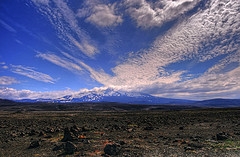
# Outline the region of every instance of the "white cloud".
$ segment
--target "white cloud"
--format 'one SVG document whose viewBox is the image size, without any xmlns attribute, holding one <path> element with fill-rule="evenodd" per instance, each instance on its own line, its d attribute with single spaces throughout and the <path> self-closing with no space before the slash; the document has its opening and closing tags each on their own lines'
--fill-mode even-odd
<svg viewBox="0 0 240 157">
<path fill-rule="evenodd" d="M 83 53 L 89 57 L 92 57 L 99 52 L 97 48 L 95 43 L 89 37 L 86 32 L 84 32 L 78 24 L 77 18 L 75 13 L 71 9 L 68 5 L 67 3 L 62 0 L 53 0 L 51 3 L 47 1 L 46 2 L 41 0 L 33 0 L 33 3 L 42 14 L 47 17 L 50 22 L 55 29 L 57 33 L 59 38 L 67 45 L 68 49 L 72 52 L 78 51 L 79 50 Z M 41 5 L 44 3 L 46 5 Z M 81 45 L 81 48 L 78 46 Z"/>
<path fill-rule="evenodd" d="M 90 15 L 86 15 L 86 9 L 79 9 L 78 14 L 79 17 L 83 17 L 87 16 L 86 21 L 98 26 L 103 27 L 111 26 L 115 26 L 121 23 L 122 23 L 123 20 L 121 16 L 116 14 L 116 5 L 115 3 L 113 4 L 99 4 L 92 6 L 90 6 L 87 14 L 89 14 Z"/>
<path fill-rule="evenodd" d="M 138 27 L 147 28 L 151 27 L 160 26 L 164 23 L 174 19 L 188 11 L 192 9 L 198 4 L 199 0 L 184 0 L 178 1 L 160 0 L 152 2 L 151 2 L 144 0 L 124 0 L 124 4 L 127 8 L 127 10 L 130 15 L 137 23 Z"/>
<path fill-rule="evenodd" d="M 96 87 L 92 89 L 81 89 L 77 91 L 70 90 L 70 89 L 55 91 L 48 91 L 44 92 L 34 91 L 24 89 L 22 90 L 18 90 L 13 88 L 9 88 L 5 87 L 7 88 L 0 88 L 0 98 L 5 99 L 17 100 L 24 99 L 37 99 L 41 98 L 46 99 L 56 99 L 61 98 L 67 95 L 72 95 L 75 97 L 82 96 L 80 95 L 85 95 L 86 93 L 95 92 L 101 92 L 108 89 L 108 87 Z"/>
<path fill-rule="evenodd" d="M 49 4 L 49 0 L 31 0 L 35 3 L 40 3 L 38 4 L 48 5 Z"/>
<path fill-rule="evenodd" d="M 39 51 L 37 57 L 39 57 L 52 63 L 68 70 L 72 72 L 77 73 L 81 72 L 83 69 L 77 64 L 73 63 L 73 61 L 63 57 L 60 57 L 54 54 L 48 53 L 41 53 Z"/>
<path fill-rule="evenodd" d="M 216 64 L 213 67 L 209 68 L 207 72 L 211 74 L 213 73 L 214 74 L 223 74 L 232 70 L 238 67 L 240 67 L 240 50 L 237 51 L 230 54 L 226 57 L 221 60 Z"/>
<path fill-rule="evenodd" d="M 144 51 L 134 53 L 124 62 L 117 65 L 116 67 L 112 68 L 113 75 L 112 76 L 102 71 L 97 71 L 87 65 L 83 65 L 90 73 L 92 78 L 106 86 L 113 86 L 145 91 L 155 95 L 184 98 L 192 94 L 192 99 L 210 98 L 232 94 L 228 96 L 236 98 L 236 96 L 232 93 L 238 93 L 240 85 L 237 81 L 240 79 L 239 74 L 239 48 L 239 37 L 235 35 L 240 33 L 240 14 L 238 11 L 240 4 L 230 0 L 219 6 L 220 1 L 211 1 L 208 5 L 207 9 L 200 11 L 188 19 L 184 20 L 178 26 L 173 28 L 163 36 L 159 36 L 152 45 L 152 47 Z M 208 61 L 213 59 L 217 59 L 218 63 L 211 67 L 203 74 L 196 74 L 197 78 L 194 78 L 195 73 L 190 72 L 193 77 L 186 80 L 182 80 L 182 76 L 189 71 L 171 71 L 164 69 L 169 65 L 175 63 L 177 64 L 183 61 L 194 60 L 196 65 L 199 63 Z M 131 5 L 144 4 L 148 2 L 142 1 L 131 1 Z M 218 61 L 217 57 L 222 56 L 224 59 Z M 221 20 L 212 17 L 219 17 L 225 20 Z M 225 58 L 223 55 L 229 56 Z M 221 12 L 218 10 L 224 10 Z M 237 63 L 233 65 L 232 63 Z"/>
<path fill-rule="evenodd" d="M 236 95 L 236 93 L 240 93 L 240 85 L 239 81 L 240 77 L 240 67 L 238 67 L 228 72 L 221 74 L 216 74 L 206 73 L 200 77 L 195 79 L 184 82 L 178 85 L 182 88 L 181 89 L 192 95 L 190 96 L 196 99 L 205 99 L 221 97 L 224 98 L 239 98 L 239 95 Z"/>
<path fill-rule="evenodd" d="M 0 64 L 2 69 L 6 69 L 4 70 L 8 69 L 8 67 L 5 62 L 1 62 Z"/>
<path fill-rule="evenodd" d="M 240 84 L 238 80 L 240 79 L 240 67 L 238 67 L 226 73 L 222 74 L 216 74 L 206 73 L 201 76 L 200 77 L 185 81 L 175 83 L 165 84 L 159 83 L 157 82 L 152 84 L 128 87 L 126 88 L 131 90 L 129 91 L 134 91 L 146 93 L 151 94 L 156 96 L 174 98 L 200 100 L 218 98 L 234 98 L 239 99 L 240 88 Z"/>
<path fill-rule="evenodd" d="M 237 24 L 240 23 L 240 20 L 235 24 L 223 22 L 218 26 L 220 27 L 215 27 L 215 21 L 211 22 L 212 18 L 211 19 L 211 15 L 219 14 L 219 16 L 224 16 L 216 11 L 214 12 L 217 1 L 213 1 L 209 9 L 200 12 L 188 19 L 179 24 L 177 27 L 173 28 L 163 36 L 159 36 L 155 41 L 150 49 L 143 52 L 137 53 L 136 57 L 130 58 L 126 63 L 132 65 L 132 64 L 141 65 L 141 67 L 145 64 L 151 66 L 147 69 L 153 68 L 151 70 L 151 72 L 154 68 L 156 73 L 157 72 L 156 68 L 163 68 L 171 63 L 175 63 L 187 60 L 195 60 L 198 62 L 204 62 L 211 59 L 224 54 L 228 54 L 234 52 L 238 48 L 239 44 L 233 40 L 236 40 L 235 33 L 240 34 L 240 29 Z M 229 17 L 235 16 L 239 17 L 240 16 L 237 9 L 230 11 L 232 12 Z M 235 5 L 239 6 L 239 4 L 233 3 L 232 7 L 237 8 Z M 229 37 L 223 41 L 221 41 L 225 36 Z M 230 8 L 221 8 L 223 9 L 228 10 Z M 221 43 L 217 42 L 220 39 Z M 235 30 L 230 32 L 229 30 Z M 151 67 L 152 64 L 155 67 Z M 215 19 L 218 23 L 217 19 Z"/>
<path fill-rule="evenodd" d="M 11 71 L 14 73 L 28 77 L 38 81 L 49 83 L 54 83 L 55 81 L 52 77 L 48 75 L 41 72 L 39 72 L 32 69 L 34 68 L 29 67 L 25 67 L 21 65 L 11 65 Z"/>
<path fill-rule="evenodd" d="M 80 43 L 74 38 L 72 36 L 68 36 L 69 40 L 81 51 L 87 56 L 91 58 L 93 58 L 96 53 L 98 53 L 98 51 L 95 47 L 88 43 L 84 41 L 85 42 Z"/>
<path fill-rule="evenodd" d="M 28 97 L 32 92 L 29 90 L 23 90 L 19 91 L 15 89 L 11 88 L 0 88 L 0 98 L 5 99 L 22 99 L 22 98 L 24 99 Z"/>
<path fill-rule="evenodd" d="M 10 85 L 13 84 L 18 83 L 20 82 L 15 79 L 15 78 L 7 76 L 0 76 L 0 85 Z"/>
<path fill-rule="evenodd" d="M 121 89 L 136 90 L 145 92 L 156 95 L 170 97 L 200 99 L 229 96 L 233 98 L 237 98 L 235 93 L 239 93 L 240 89 L 239 79 L 239 46 L 240 40 L 238 36 L 240 33 L 240 14 L 239 12 L 240 4 L 233 0 L 221 1 L 208 1 L 204 10 L 200 10 L 187 19 L 183 19 L 176 27 L 172 28 L 162 36 L 157 37 L 149 49 L 139 52 L 135 52 L 131 55 L 123 62 L 112 68 L 113 75 L 108 74 L 102 70 L 96 70 L 85 63 L 65 53 L 65 58 L 61 58 L 51 54 L 39 54 L 38 56 L 71 71 L 75 71 L 84 69 L 88 71 L 91 77 L 105 86 Z M 188 0 L 178 1 L 156 1 L 155 3 L 143 0 L 126 0 L 124 3 L 130 16 L 136 21 L 139 27 L 146 28 L 163 25 L 162 24 L 177 17 L 196 6 L 199 1 Z M 191 71 L 187 71 L 171 69 L 166 69 L 167 65 L 177 64 L 184 61 L 194 60 L 195 64 L 210 61 L 215 58 L 217 63 L 203 74 L 198 74 L 194 77 L 195 73 L 191 73 Z M 94 56 L 94 47 L 83 46 L 83 42 L 79 42 L 71 36 L 68 38 L 71 43 L 80 49 L 87 49 L 86 56 Z M 76 23 L 73 17 L 67 15 L 65 9 L 61 10 L 65 13 L 67 17 L 63 18 L 70 24 L 71 28 L 75 28 Z M 193 77 L 186 80 L 182 80 L 182 76 L 189 72 Z M 87 13 L 82 13 L 77 15 L 81 17 L 95 15 L 91 12 Z M 111 6 L 101 6 L 100 9 L 96 9 L 96 13 L 100 12 L 103 7 L 112 7 Z M 98 25 L 102 25 L 93 20 L 92 22 Z M 222 57 L 221 61 L 216 57 Z M 65 31 L 62 27 L 60 30 Z"/>
<path fill-rule="evenodd" d="M 55 99 L 60 98 L 67 95 L 72 94 L 78 93 L 76 92 L 78 91 L 73 91 L 68 89 L 59 91 L 41 92 L 37 91 L 25 90 L 26 89 L 20 90 L 19 90 L 12 88 L 0 88 L 0 98 L 7 99 L 17 100 L 22 99 L 37 99 L 41 98 L 48 99 Z"/>
</svg>

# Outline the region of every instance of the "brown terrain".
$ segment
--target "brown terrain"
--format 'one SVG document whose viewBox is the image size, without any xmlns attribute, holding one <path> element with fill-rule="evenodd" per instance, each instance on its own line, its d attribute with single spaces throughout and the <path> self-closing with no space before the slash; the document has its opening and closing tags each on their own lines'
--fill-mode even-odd
<svg viewBox="0 0 240 157">
<path fill-rule="evenodd" d="M 229 156 L 240 156 L 240 108 L 209 109 L 177 107 L 156 106 L 126 105 L 110 105 L 89 104 L 85 106 L 82 104 L 63 105 L 43 104 L 10 105 L 0 106 L 0 156 L 7 157 L 29 157 L 74 156 L 102 156 L 106 157 L 111 156 L 128 157 L 179 156 L 210 156 L 208 157 L 216 156 L 220 157 Z"/>
</svg>

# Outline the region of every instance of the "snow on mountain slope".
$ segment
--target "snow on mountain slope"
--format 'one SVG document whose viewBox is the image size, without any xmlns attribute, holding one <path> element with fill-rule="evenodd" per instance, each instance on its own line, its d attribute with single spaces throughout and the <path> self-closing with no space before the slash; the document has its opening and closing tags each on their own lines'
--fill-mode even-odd
<svg viewBox="0 0 240 157">
<path fill-rule="evenodd" d="M 148 94 L 133 92 L 129 92 L 117 90 L 115 90 L 111 88 L 102 88 L 104 89 L 94 90 L 88 90 L 80 92 L 73 94 L 66 95 L 62 97 L 54 99 L 46 99 L 42 98 L 38 99 L 29 99 L 15 100 L 18 102 L 22 102 L 33 103 L 37 102 L 60 103 L 85 103 L 83 102 L 89 103 L 94 102 L 92 103 L 101 102 L 114 102 L 118 103 L 135 104 L 158 105 L 170 104 L 173 105 L 189 105 L 193 106 L 214 107 L 235 107 L 240 105 L 240 99 L 215 99 L 199 101 L 186 100 L 182 99 L 176 99 L 168 98 L 156 97 Z"/>
<path fill-rule="evenodd" d="M 116 102 L 121 103 L 140 104 L 160 104 L 179 103 L 186 103 L 190 101 L 186 100 L 174 99 L 165 98 L 161 98 L 152 96 L 148 94 L 132 92 L 116 91 L 113 89 L 109 88 L 107 89 L 95 91 L 81 92 L 77 94 L 73 95 L 67 95 L 56 100 L 54 101 L 63 103 L 72 102 Z"/>
<path fill-rule="evenodd" d="M 92 102 L 114 102 L 118 103 L 137 104 L 147 104 L 151 105 L 160 104 L 188 104 L 194 102 L 194 101 L 178 99 L 166 98 L 156 97 L 148 94 L 133 92 L 129 92 L 117 90 L 115 90 L 111 88 L 104 88 L 106 89 L 94 90 L 89 90 L 73 94 L 66 95 L 62 97 L 54 99 L 42 99 L 44 98 L 38 99 L 28 99 L 16 100 L 19 102 L 28 102 L 32 103 L 37 102 L 61 103 L 73 103 Z"/>
</svg>

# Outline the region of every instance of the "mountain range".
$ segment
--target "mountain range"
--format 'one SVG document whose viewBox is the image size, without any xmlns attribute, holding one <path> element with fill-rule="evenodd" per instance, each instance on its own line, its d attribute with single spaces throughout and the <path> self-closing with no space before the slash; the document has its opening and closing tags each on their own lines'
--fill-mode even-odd
<svg viewBox="0 0 240 157">
<path fill-rule="evenodd" d="M 119 91 L 113 90 L 115 89 L 107 88 L 109 89 L 104 89 L 96 91 L 80 92 L 75 94 L 69 95 L 54 99 L 42 99 L 44 98 L 36 99 L 28 99 L 16 100 L 19 102 L 29 102 L 33 103 L 38 102 L 59 103 L 102 103 L 106 102 L 107 103 L 112 102 L 116 103 L 133 104 L 157 105 L 169 105 L 189 105 L 193 106 L 212 107 L 233 107 L 240 106 L 240 99 L 214 99 L 199 101 L 190 100 L 182 99 L 178 99 L 168 98 L 158 97 L 143 93 L 131 92 Z"/>
<path fill-rule="evenodd" d="M 37 99 L 26 99 L 16 100 L 19 102 L 42 102 L 63 103 L 78 103 L 87 102 L 85 103 L 92 102 L 96 103 L 107 102 L 113 102 L 131 104 L 147 104 L 151 105 L 160 104 L 186 104 L 194 102 L 194 101 L 189 100 L 179 99 L 166 98 L 158 97 L 143 93 L 132 92 L 118 91 L 108 88 L 109 89 L 105 89 L 96 91 L 80 92 L 76 94 L 68 95 L 59 98 L 53 99 L 45 99 L 41 98 Z"/>
</svg>

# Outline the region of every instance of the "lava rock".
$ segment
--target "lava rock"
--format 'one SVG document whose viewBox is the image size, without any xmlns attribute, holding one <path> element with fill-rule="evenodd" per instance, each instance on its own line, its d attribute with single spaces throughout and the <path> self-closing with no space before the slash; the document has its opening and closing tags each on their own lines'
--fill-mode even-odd
<svg viewBox="0 0 240 157">
<path fill-rule="evenodd" d="M 77 150 L 77 146 L 73 143 L 69 141 L 67 141 L 64 146 L 65 153 L 68 154 L 72 154 Z"/>
<path fill-rule="evenodd" d="M 61 145 L 55 145 L 55 147 L 51 150 L 56 151 L 64 149 L 64 144 L 59 144 Z"/>
<path fill-rule="evenodd" d="M 82 132 L 86 132 L 91 131 L 91 129 L 85 126 L 82 127 Z"/>
<path fill-rule="evenodd" d="M 182 125 L 180 128 L 179 126 L 179 130 L 183 130 L 184 128 Z"/>
<path fill-rule="evenodd" d="M 53 128 L 48 128 L 44 131 L 47 133 L 54 133 L 55 132 Z"/>
<path fill-rule="evenodd" d="M 203 148 L 203 145 L 202 145 L 198 143 L 189 143 L 188 146 L 196 149 L 199 149 Z"/>
<path fill-rule="evenodd" d="M 41 137 L 39 136 L 44 136 L 45 134 L 44 135 L 43 131 L 40 131 L 39 135 L 37 136 Z"/>
<path fill-rule="evenodd" d="M 64 136 L 62 140 L 60 141 L 64 142 L 77 140 L 76 139 L 76 138 L 72 132 L 71 133 L 68 127 L 64 129 Z"/>
<path fill-rule="evenodd" d="M 28 149 L 36 148 L 40 146 L 40 145 L 39 141 L 32 141 L 29 146 Z"/>
<path fill-rule="evenodd" d="M 219 140 L 223 140 L 221 141 L 226 140 L 229 138 L 229 134 L 228 134 L 224 132 L 216 134 L 216 139 Z"/>
<path fill-rule="evenodd" d="M 104 149 L 104 153 L 108 155 L 118 155 L 121 149 L 121 146 L 117 144 L 107 144 Z"/>
<path fill-rule="evenodd" d="M 30 136 L 36 135 L 36 131 L 33 129 L 27 134 Z"/>
<path fill-rule="evenodd" d="M 150 126 L 148 126 L 143 129 L 149 131 L 151 130 L 154 130 L 154 127 Z"/>
<path fill-rule="evenodd" d="M 194 151 L 194 148 L 187 146 L 183 148 L 185 149 L 183 150 L 188 151 Z"/>
</svg>

